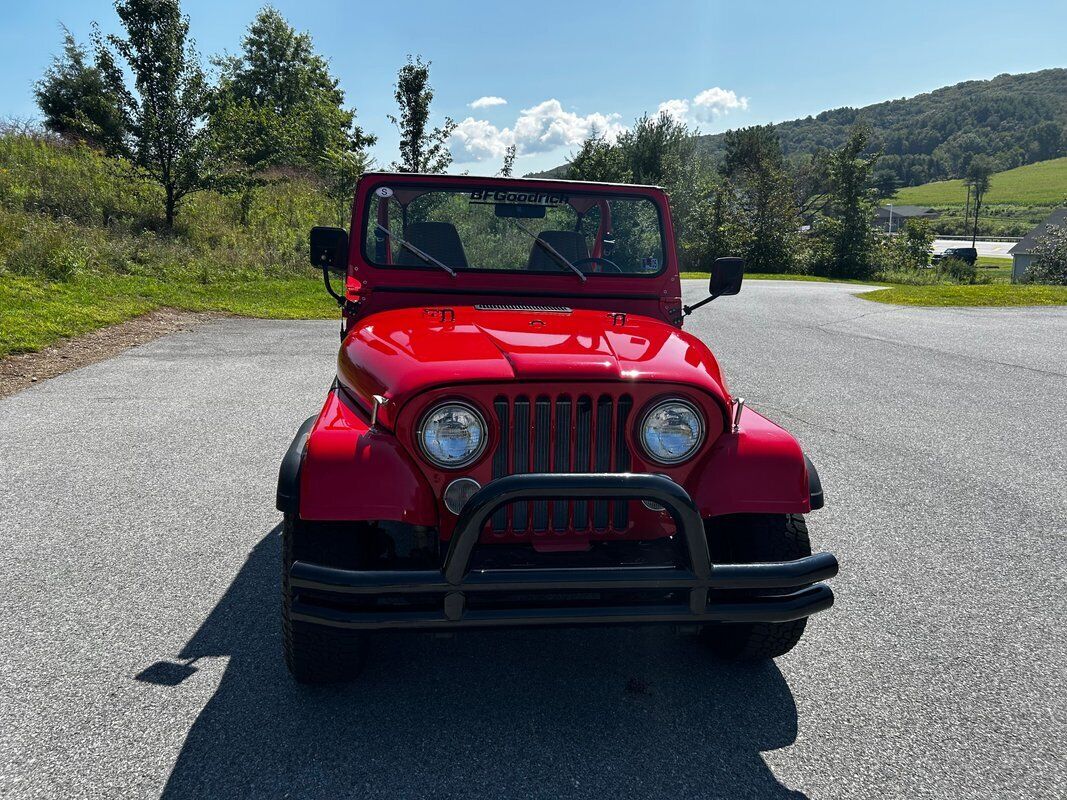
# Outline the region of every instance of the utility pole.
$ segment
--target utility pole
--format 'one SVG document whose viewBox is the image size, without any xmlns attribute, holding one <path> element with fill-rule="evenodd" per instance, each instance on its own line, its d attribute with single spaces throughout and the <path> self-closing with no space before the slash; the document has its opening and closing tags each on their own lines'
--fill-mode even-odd
<svg viewBox="0 0 1067 800">
<path fill-rule="evenodd" d="M 888 229 L 888 233 L 891 238 L 892 234 L 893 214 L 893 204 L 889 202 L 888 206 L 889 212 Z"/>
<path fill-rule="evenodd" d="M 964 235 L 969 226 L 971 201 L 971 184 L 967 182 L 967 196 L 964 225 Z"/>
</svg>

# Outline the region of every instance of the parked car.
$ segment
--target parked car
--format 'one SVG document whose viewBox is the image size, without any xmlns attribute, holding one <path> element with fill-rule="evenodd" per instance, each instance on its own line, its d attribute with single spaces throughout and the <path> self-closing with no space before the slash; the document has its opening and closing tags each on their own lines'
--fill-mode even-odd
<svg viewBox="0 0 1067 800">
<path fill-rule="evenodd" d="M 804 515 L 824 505 L 819 475 L 794 438 L 730 392 L 710 348 L 682 329 L 685 316 L 716 297 L 739 293 L 744 275 L 741 259 L 721 258 L 711 268 L 710 297 L 683 307 L 668 198 L 660 188 L 559 181 L 378 173 L 363 175 L 356 190 L 350 231 L 318 227 L 311 233 L 311 258 L 342 310 L 338 369 L 320 412 L 301 425 L 280 467 L 276 505 L 281 512 L 283 656 L 296 681 L 320 684 L 354 677 L 375 633 L 387 630 L 446 631 L 532 625 L 675 624 L 699 633 L 715 653 L 730 659 L 768 659 L 787 653 L 800 639 L 809 615 L 831 607 L 837 560 L 828 553 L 812 554 Z"/>
<path fill-rule="evenodd" d="M 977 261 L 978 256 L 976 248 L 972 247 L 952 247 L 945 250 L 941 253 L 933 255 L 932 260 L 934 264 L 947 259 L 954 259 L 962 261 L 970 265 L 974 265 Z"/>
</svg>

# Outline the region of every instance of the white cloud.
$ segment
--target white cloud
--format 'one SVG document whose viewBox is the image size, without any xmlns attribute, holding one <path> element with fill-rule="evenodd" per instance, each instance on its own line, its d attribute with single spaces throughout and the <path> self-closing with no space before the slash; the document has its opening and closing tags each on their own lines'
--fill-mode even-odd
<svg viewBox="0 0 1067 800">
<path fill-rule="evenodd" d="M 656 114 L 666 113 L 679 122 L 687 122 L 689 111 L 689 101 L 684 99 L 672 99 L 660 103 Z"/>
<path fill-rule="evenodd" d="M 700 92 L 693 100 L 693 106 L 697 115 L 707 118 L 720 116 L 734 110 L 748 110 L 748 97 L 738 97 L 734 91 L 723 89 L 719 87 L 713 87 Z"/>
<path fill-rule="evenodd" d="M 460 163 L 481 161 L 489 159 L 501 159 L 512 140 L 511 131 L 506 128 L 502 130 L 485 120 L 479 120 L 468 117 L 456 125 L 450 141 L 450 148 L 454 159 Z"/>
<path fill-rule="evenodd" d="M 469 117 L 458 123 L 451 140 L 451 149 L 454 159 L 459 163 L 472 162 L 502 158 L 508 146 L 515 144 L 518 156 L 549 152 L 560 148 L 577 146 L 594 131 L 612 141 L 625 129 L 619 114 L 606 114 L 595 112 L 584 116 L 564 109 L 557 99 L 548 99 L 534 106 L 521 110 L 513 126 L 500 128 L 487 121 Z"/>
<path fill-rule="evenodd" d="M 619 122 L 620 114 L 608 114 L 594 113 L 584 116 L 564 110 L 557 99 L 549 99 L 533 107 L 522 110 L 515 124 L 514 137 L 519 153 L 534 153 L 550 151 L 558 147 L 578 145 L 595 131 L 613 141 L 626 127 Z"/>
<path fill-rule="evenodd" d="M 469 104 L 469 107 L 473 109 L 477 109 L 503 105 L 507 105 L 507 99 L 497 96 L 484 96 L 475 100 Z"/>
<path fill-rule="evenodd" d="M 736 110 L 748 110 L 748 97 L 739 97 L 734 91 L 716 87 L 712 87 L 697 94 L 691 101 L 686 99 L 670 99 L 659 104 L 658 113 L 666 113 L 677 121 L 689 124 L 702 121 L 710 121 Z"/>
</svg>

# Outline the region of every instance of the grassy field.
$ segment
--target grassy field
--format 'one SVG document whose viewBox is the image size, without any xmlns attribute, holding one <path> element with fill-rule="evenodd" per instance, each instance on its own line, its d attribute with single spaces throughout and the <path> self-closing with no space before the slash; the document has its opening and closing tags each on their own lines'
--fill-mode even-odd
<svg viewBox="0 0 1067 800">
<path fill-rule="evenodd" d="M 782 274 L 746 273 L 743 280 L 775 280 L 809 282 L 824 282 L 849 283 L 867 285 L 879 285 L 880 281 L 866 281 L 846 279 L 834 279 L 818 276 L 788 273 Z M 710 280 L 710 273 L 704 272 L 683 272 L 679 275 L 683 279 L 691 279 Z"/>
<path fill-rule="evenodd" d="M 917 306 L 948 307 L 973 306 L 985 307 L 1000 306 L 1036 306 L 1067 305 L 1067 287 L 1059 286 L 990 284 L 981 285 L 895 286 L 859 294 L 862 299 L 891 304 Z"/>
<path fill-rule="evenodd" d="M 1063 204 L 1067 195 L 1067 156 L 1024 166 L 994 174 L 991 178 L 990 189 L 983 201 L 985 205 L 1054 206 Z M 937 207 L 962 206 L 966 204 L 967 190 L 963 180 L 948 180 L 900 189 L 894 198 L 894 203 Z"/>
<path fill-rule="evenodd" d="M 156 308 L 167 307 L 196 311 L 215 311 L 250 317 L 285 319 L 335 317 L 339 313 L 335 304 L 326 294 L 320 282 L 305 278 L 207 284 L 173 284 L 147 278 L 116 277 L 86 277 L 64 282 L 46 283 L 35 279 L 4 277 L 0 282 L 0 356 L 39 350 L 61 339 L 127 320 Z"/>
</svg>

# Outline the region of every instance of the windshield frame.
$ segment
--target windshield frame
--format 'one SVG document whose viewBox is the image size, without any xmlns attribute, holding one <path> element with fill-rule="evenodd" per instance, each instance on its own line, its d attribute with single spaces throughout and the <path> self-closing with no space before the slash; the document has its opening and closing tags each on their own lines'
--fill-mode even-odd
<svg viewBox="0 0 1067 800">
<path fill-rule="evenodd" d="M 360 263 L 385 273 L 410 272 L 440 272 L 439 268 L 429 264 L 412 265 L 384 264 L 371 260 L 367 252 L 369 213 L 378 188 L 382 187 L 412 189 L 469 194 L 474 188 L 499 188 L 502 182 L 513 188 L 523 186 L 532 189 L 557 192 L 564 191 L 571 195 L 588 196 L 610 200 L 621 199 L 649 202 L 655 208 L 660 240 L 660 266 L 656 272 L 583 272 L 585 278 L 606 279 L 661 279 L 669 268 L 673 250 L 669 245 L 664 205 L 651 192 L 639 190 L 657 188 L 606 184 L 601 188 L 595 184 L 579 182 L 491 178 L 474 176 L 438 176 L 391 174 L 376 173 L 363 176 L 368 182 L 364 187 L 362 179 L 357 196 L 357 207 L 353 209 L 353 229 L 358 220 L 359 236 L 352 236 L 352 256 L 357 256 Z M 506 269 L 486 267 L 470 267 L 456 270 L 457 275 L 534 276 L 567 277 L 573 280 L 575 276 L 560 265 L 560 269 L 544 270 Z M 547 189 L 550 184 L 558 188 Z M 357 208 L 361 201 L 362 209 Z"/>
</svg>

